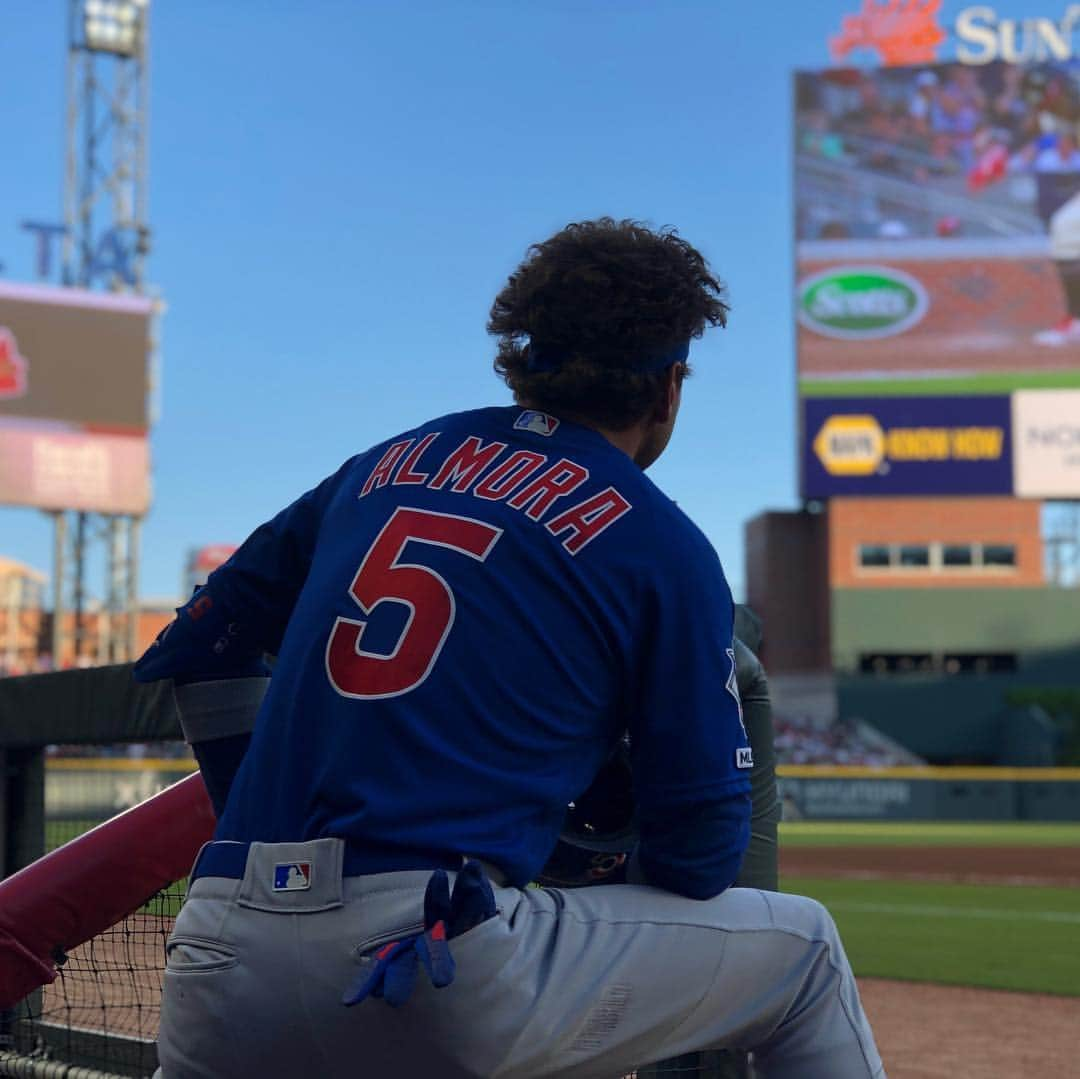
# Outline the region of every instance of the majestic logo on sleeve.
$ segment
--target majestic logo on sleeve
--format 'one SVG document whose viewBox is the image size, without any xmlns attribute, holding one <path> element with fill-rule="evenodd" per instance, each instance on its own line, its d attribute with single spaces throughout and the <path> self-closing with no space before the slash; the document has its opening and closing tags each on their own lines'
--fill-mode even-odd
<svg viewBox="0 0 1080 1079">
<path fill-rule="evenodd" d="M 725 687 L 736 703 L 739 722 L 744 736 L 748 739 L 737 681 L 737 666 L 734 648 L 727 648 L 726 653 L 730 662 L 730 671 Z M 753 762 L 751 750 L 749 746 L 736 748 L 736 767 L 742 769 L 752 767 Z"/>
<path fill-rule="evenodd" d="M 5 327 L 0 326 L 0 400 L 17 398 L 27 395 L 27 383 L 28 361 L 18 352 L 18 345 L 13 333 Z"/>
<path fill-rule="evenodd" d="M 514 430 L 522 430 L 548 437 L 552 435 L 558 426 L 560 421 L 556 418 L 540 411 L 526 410 L 519 415 L 513 424 Z"/>
</svg>

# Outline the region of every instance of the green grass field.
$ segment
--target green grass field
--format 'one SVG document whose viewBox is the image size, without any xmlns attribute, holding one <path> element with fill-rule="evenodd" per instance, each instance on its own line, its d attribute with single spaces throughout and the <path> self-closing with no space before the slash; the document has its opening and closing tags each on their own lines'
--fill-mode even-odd
<svg viewBox="0 0 1080 1079">
<path fill-rule="evenodd" d="M 1041 389 L 1080 388 L 1080 370 L 1057 370 L 1053 371 L 999 372 L 956 376 L 858 379 L 800 379 L 799 394 L 806 397 L 977 395 L 1003 395 L 1019 389 Z"/>
<path fill-rule="evenodd" d="M 1075 889 L 931 884 L 890 881 L 858 881 L 796 877 L 784 883 L 784 889 L 812 896 L 826 905 L 838 923 L 847 952 L 857 975 L 1044 993 L 1080 996 L 1080 898 Z"/>
<path fill-rule="evenodd" d="M 1074 888 L 926 883 L 902 881 L 799 877 L 782 882 L 783 889 L 812 896 L 825 904 L 835 917 L 856 973 L 863 976 L 1080 996 L 1080 891 Z M 1080 846 L 1080 823 L 792 822 L 781 825 L 781 846 L 893 845 L 898 846 Z"/>
<path fill-rule="evenodd" d="M 883 846 L 1080 846 L 1080 823 L 970 822 L 835 822 L 798 821 L 783 823 L 779 826 L 782 846 L 849 846 L 866 845 Z"/>
</svg>

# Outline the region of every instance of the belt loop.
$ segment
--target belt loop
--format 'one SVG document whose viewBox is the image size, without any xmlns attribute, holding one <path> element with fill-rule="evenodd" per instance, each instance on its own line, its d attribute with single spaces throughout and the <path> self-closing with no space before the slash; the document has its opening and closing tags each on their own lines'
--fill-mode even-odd
<svg viewBox="0 0 1080 1079">
<path fill-rule="evenodd" d="M 199 877 L 199 866 L 204 854 L 212 845 L 214 841 L 210 840 L 202 845 L 197 853 L 188 876 L 187 886 L 189 890 L 191 885 Z"/>
</svg>

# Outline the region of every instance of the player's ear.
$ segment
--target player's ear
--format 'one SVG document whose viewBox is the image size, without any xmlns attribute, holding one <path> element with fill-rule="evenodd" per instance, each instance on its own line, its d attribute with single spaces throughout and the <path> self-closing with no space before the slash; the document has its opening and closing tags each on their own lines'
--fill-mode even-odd
<svg viewBox="0 0 1080 1079">
<path fill-rule="evenodd" d="M 664 372 L 664 378 L 660 386 L 653 418 L 659 423 L 668 423 L 678 410 L 681 397 L 681 388 L 685 373 L 685 366 L 680 363 L 675 363 Z"/>
</svg>

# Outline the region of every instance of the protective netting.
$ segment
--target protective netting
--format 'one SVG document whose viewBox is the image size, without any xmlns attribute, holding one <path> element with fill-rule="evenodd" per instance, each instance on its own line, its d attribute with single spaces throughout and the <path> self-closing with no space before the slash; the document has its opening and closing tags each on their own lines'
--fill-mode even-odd
<svg viewBox="0 0 1080 1079">
<path fill-rule="evenodd" d="M 84 945 L 73 950 L 60 967 L 58 979 L 20 1004 L 10 1019 L 6 1040 L 10 1051 L 26 1059 L 18 1063 L 9 1059 L 0 1065 L 8 1076 L 69 1075 L 61 1070 L 35 1070 L 34 1065 L 49 1062 L 93 1069 L 112 1075 L 150 1076 L 156 1065 L 155 1041 L 157 1036 L 165 941 L 182 897 L 180 884 L 157 895 L 144 908 Z"/>
<path fill-rule="evenodd" d="M 0 1029 L 0 1075 L 56 1079 L 93 1079 L 97 1076 L 151 1076 L 156 1066 L 156 1044 L 166 940 L 184 895 L 181 881 L 151 898 L 141 909 L 68 955 L 59 964 L 57 981 L 30 996 L 4 1017 Z M 45 817 L 45 852 L 51 851 L 167 785 L 194 767 L 181 743 L 155 746 L 152 758 L 141 746 L 137 757 L 110 747 L 85 747 L 77 758 L 69 753 L 51 755 L 47 765 Z"/>
</svg>

